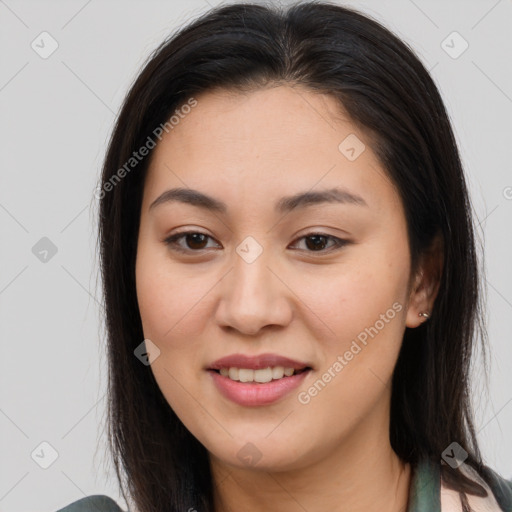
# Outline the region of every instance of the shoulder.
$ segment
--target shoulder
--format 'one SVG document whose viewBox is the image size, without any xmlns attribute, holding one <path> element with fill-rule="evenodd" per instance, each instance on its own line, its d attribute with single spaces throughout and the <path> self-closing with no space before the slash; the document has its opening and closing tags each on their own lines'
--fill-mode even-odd
<svg viewBox="0 0 512 512">
<path fill-rule="evenodd" d="M 92 495 L 73 502 L 56 512 L 124 512 L 113 499 L 105 495 Z"/>
<path fill-rule="evenodd" d="M 466 475 L 481 485 L 486 489 L 488 496 L 484 497 L 475 496 L 467 493 L 468 502 L 471 508 L 475 512 L 512 512 L 512 480 L 506 480 L 489 468 L 485 466 L 486 481 L 470 466 L 464 464 L 460 467 Z M 441 508 L 442 512 L 462 512 L 461 502 L 457 491 L 447 488 L 441 481 Z"/>
</svg>

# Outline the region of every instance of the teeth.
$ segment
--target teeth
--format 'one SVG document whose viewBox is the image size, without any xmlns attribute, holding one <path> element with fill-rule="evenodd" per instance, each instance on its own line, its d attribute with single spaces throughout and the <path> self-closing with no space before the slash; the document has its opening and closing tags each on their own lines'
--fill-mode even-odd
<svg viewBox="0 0 512 512">
<path fill-rule="evenodd" d="M 274 380 L 283 378 L 285 376 L 292 376 L 295 372 L 295 368 L 285 368 L 281 366 L 274 367 L 268 367 L 264 369 L 259 369 L 257 370 L 233 367 L 220 369 L 220 374 L 233 380 L 243 382 L 251 382 L 266 383 Z"/>
<path fill-rule="evenodd" d="M 274 379 L 278 379 L 283 377 L 284 373 L 284 367 L 280 366 L 278 366 L 273 368 L 272 369 L 272 378 Z"/>
<path fill-rule="evenodd" d="M 240 382 L 244 382 L 253 381 L 254 379 L 254 370 L 250 369 L 239 369 L 239 378 Z"/>
</svg>

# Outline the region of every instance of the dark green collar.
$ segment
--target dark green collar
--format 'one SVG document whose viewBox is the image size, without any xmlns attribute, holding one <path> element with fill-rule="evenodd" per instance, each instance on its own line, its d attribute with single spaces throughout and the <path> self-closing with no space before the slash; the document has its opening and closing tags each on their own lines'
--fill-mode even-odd
<svg viewBox="0 0 512 512">
<path fill-rule="evenodd" d="M 419 461 L 417 465 L 412 467 L 412 473 L 410 489 L 409 502 L 407 512 L 441 512 L 441 503 L 440 492 L 441 488 L 440 475 L 440 470 L 439 466 L 428 459 L 424 459 Z"/>
<path fill-rule="evenodd" d="M 407 512 L 441 512 L 441 487 L 440 462 L 437 464 L 427 458 L 419 461 L 417 465 L 412 467 L 412 474 L 410 487 L 409 502 Z M 512 480 L 507 480 L 494 471 L 490 467 L 483 465 L 482 472 L 487 480 L 486 485 L 493 495 L 498 505 L 503 511 L 512 512 Z"/>
</svg>

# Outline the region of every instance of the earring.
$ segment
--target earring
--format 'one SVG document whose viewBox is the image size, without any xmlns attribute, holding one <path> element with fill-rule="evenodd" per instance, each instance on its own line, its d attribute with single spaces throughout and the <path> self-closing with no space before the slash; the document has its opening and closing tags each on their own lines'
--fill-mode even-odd
<svg viewBox="0 0 512 512">
<path fill-rule="evenodd" d="M 428 319 L 430 316 L 431 315 L 427 312 L 420 312 L 418 316 L 423 317 L 426 319 Z"/>
</svg>

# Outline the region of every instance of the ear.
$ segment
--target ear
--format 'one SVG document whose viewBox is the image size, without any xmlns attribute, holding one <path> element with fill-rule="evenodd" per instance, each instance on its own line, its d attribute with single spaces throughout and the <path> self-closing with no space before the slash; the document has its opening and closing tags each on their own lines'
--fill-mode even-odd
<svg viewBox="0 0 512 512">
<path fill-rule="evenodd" d="M 419 315 L 422 311 L 431 315 L 436 297 L 439 290 L 444 263 L 444 246 L 442 234 L 438 233 L 435 237 L 431 245 L 421 256 L 419 261 L 417 270 L 413 278 L 410 290 L 408 309 L 406 319 L 406 327 L 415 328 L 429 319 Z"/>
</svg>

